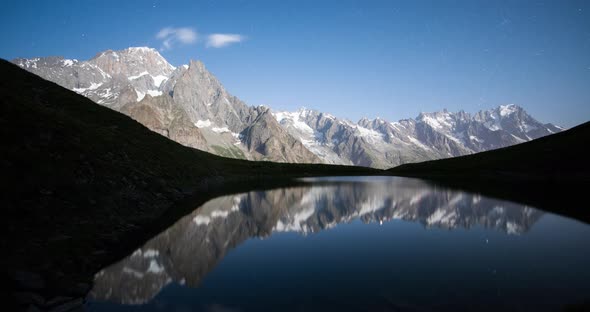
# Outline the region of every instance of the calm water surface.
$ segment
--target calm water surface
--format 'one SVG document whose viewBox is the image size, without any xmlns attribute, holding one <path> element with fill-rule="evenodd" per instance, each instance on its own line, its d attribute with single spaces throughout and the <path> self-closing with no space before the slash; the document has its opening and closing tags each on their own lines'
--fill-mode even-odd
<svg viewBox="0 0 590 312">
<path fill-rule="evenodd" d="M 91 311 L 346 311 L 467 311 L 475 310 L 558 311 L 568 304 L 578 304 L 590 298 L 590 225 L 518 204 L 484 197 L 476 194 L 445 189 L 417 179 L 374 177 L 308 179 L 309 186 L 250 192 L 216 198 L 206 203 L 121 261 L 98 272 L 86 306 Z"/>
</svg>

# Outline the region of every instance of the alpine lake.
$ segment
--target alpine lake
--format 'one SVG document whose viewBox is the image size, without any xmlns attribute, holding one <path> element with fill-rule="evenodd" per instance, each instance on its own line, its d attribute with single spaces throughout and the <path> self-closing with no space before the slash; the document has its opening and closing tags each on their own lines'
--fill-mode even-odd
<svg viewBox="0 0 590 312">
<path fill-rule="evenodd" d="M 94 283 L 84 308 L 90 311 L 561 311 L 587 303 L 590 297 L 590 226 L 585 223 L 519 204 L 437 186 L 423 180 L 397 177 L 327 177 L 303 179 L 305 185 L 223 196 L 208 201 L 120 261 L 96 273 Z"/>
</svg>

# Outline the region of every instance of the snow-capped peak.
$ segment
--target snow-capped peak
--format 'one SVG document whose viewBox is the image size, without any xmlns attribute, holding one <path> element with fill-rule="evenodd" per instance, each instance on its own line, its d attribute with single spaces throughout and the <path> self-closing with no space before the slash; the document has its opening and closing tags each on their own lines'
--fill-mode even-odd
<svg viewBox="0 0 590 312">
<path fill-rule="evenodd" d="M 515 112 L 519 108 L 514 104 L 509 104 L 507 105 L 500 105 L 499 108 L 499 113 L 501 117 L 507 116 Z"/>
<path fill-rule="evenodd" d="M 147 47 L 130 47 L 126 49 L 123 51 L 127 51 L 131 53 L 140 53 L 138 52 L 145 53 L 155 53 L 159 54 L 159 53 L 156 49 Z"/>
<path fill-rule="evenodd" d="M 427 124 L 433 128 L 437 130 L 448 129 L 454 127 L 454 122 L 452 114 L 445 109 L 443 111 L 439 112 L 430 113 L 426 113 L 422 112 L 416 119 L 417 121 L 421 121 Z"/>
<path fill-rule="evenodd" d="M 357 122 L 357 124 L 361 124 L 370 122 L 371 120 L 368 118 L 364 116 Z"/>
<path fill-rule="evenodd" d="M 304 118 L 308 116 L 309 114 L 314 112 L 313 110 L 309 109 L 308 108 L 303 106 L 297 111 L 300 116 L 300 117 Z"/>
<path fill-rule="evenodd" d="M 73 65 L 78 63 L 78 60 L 76 59 L 63 59 L 62 61 L 63 65 L 67 67 L 71 67 Z"/>
</svg>

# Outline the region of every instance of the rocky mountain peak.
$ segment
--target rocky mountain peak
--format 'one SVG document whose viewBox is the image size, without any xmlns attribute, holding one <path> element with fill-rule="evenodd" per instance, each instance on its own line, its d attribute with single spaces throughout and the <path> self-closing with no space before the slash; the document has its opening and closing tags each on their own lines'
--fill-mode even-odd
<svg viewBox="0 0 590 312">
<path fill-rule="evenodd" d="M 499 115 L 503 117 L 506 116 L 510 115 L 518 111 L 522 111 L 524 110 L 520 107 L 514 104 L 509 104 L 507 105 L 500 105 L 496 110 L 498 111 Z"/>
<path fill-rule="evenodd" d="M 237 132 L 244 127 L 244 122 L 247 117 L 249 109 L 245 104 L 229 94 L 215 76 L 210 73 L 200 61 L 191 60 L 186 68 L 182 67 L 181 72 L 175 80 L 172 94 L 176 103 L 185 107 L 192 121 L 195 122 L 209 120 L 220 126 L 228 126 L 232 131 Z"/>
<path fill-rule="evenodd" d="M 362 117 L 357 123 L 357 124 L 362 125 L 370 123 L 371 121 L 370 119 L 366 117 Z"/>
<path fill-rule="evenodd" d="M 458 119 L 464 121 L 471 119 L 471 118 L 470 114 L 465 112 L 466 111 L 461 110 L 455 114 Z"/>
<path fill-rule="evenodd" d="M 263 114 L 270 113 L 270 108 L 264 105 L 259 105 L 254 108 L 254 109 L 258 114 L 259 115 Z"/>
<path fill-rule="evenodd" d="M 451 129 L 455 127 L 455 116 L 453 113 L 449 113 L 445 108 L 443 111 L 425 113 L 427 112 L 421 112 L 416 119 L 416 120 L 424 123 L 437 130 L 447 130 Z"/>
<path fill-rule="evenodd" d="M 187 70 L 188 69 L 195 69 L 201 72 L 204 72 L 209 73 L 204 64 L 201 60 L 195 60 L 191 59 L 189 62 Z"/>
<path fill-rule="evenodd" d="M 218 81 L 216 77 L 210 73 L 201 60 L 190 60 L 188 66 L 183 68 L 187 69 L 186 70 L 181 79 L 185 80 L 190 80 L 191 83 L 196 84 L 203 85 L 207 88 L 213 90 L 213 93 L 224 93 L 226 92 L 222 84 Z"/>
<path fill-rule="evenodd" d="M 138 77 L 144 74 L 148 74 L 154 76 L 159 76 L 168 77 L 175 68 L 162 57 L 156 49 L 144 47 L 131 47 L 126 49 L 117 51 L 109 50 L 99 53 L 93 58 L 89 60 L 89 63 L 96 65 L 111 76 Z"/>
</svg>

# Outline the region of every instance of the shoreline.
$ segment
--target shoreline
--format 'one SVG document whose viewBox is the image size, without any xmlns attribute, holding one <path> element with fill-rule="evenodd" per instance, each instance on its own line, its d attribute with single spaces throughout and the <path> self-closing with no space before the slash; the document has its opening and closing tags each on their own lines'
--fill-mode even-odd
<svg viewBox="0 0 590 312">
<path fill-rule="evenodd" d="M 307 182 L 297 181 L 298 178 L 320 176 L 326 176 L 326 174 L 303 173 L 284 177 L 267 177 L 261 176 L 228 178 L 219 176 L 205 178 L 189 193 L 184 193 L 158 216 L 143 226 L 131 226 L 127 228 L 114 227 L 106 240 L 98 233 L 94 233 L 97 238 L 88 242 L 82 237 L 77 237 L 72 233 L 64 233 L 64 240 L 73 245 L 84 244 L 86 248 L 77 250 L 61 256 L 48 258 L 40 262 L 54 262 L 81 261 L 85 263 L 84 270 L 73 270 L 65 268 L 57 272 L 40 271 L 30 267 L 18 267 L 3 273 L 8 292 L 4 302 L 13 303 L 9 306 L 18 310 L 33 307 L 43 311 L 59 308 L 68 311 L 83 308 L 87 294 L 91 289 L 95 273 L 127 256 L 134 250 L 140 247 L 147 241 L 173 224 L 179 219 L 197 209 L 206 202 L 216 197 L 251 191 L 264 190 L 289 186 L 305 185 Z M 355 174 L 348 172 L 327 174 L 331 176 L 368 176 L 377 175 L 374 170 L 369 170 Z M 69 220 L 74 223 L 80 220 Z"/>
</svg>

